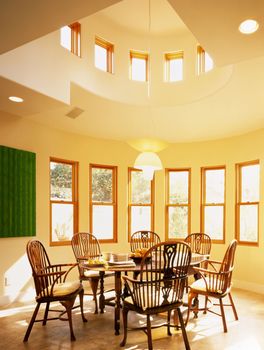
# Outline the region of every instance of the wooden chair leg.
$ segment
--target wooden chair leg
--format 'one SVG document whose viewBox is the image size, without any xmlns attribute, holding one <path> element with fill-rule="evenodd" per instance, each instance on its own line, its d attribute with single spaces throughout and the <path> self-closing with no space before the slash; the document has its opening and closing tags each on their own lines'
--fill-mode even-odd
<svg viewBox="0 0 264 350">
<path fill-rule="evenodd" d="M 153 349 L 152 342 L 151 326 L 150 316 L 148 313 L 147 318 L 147 328 L 148 344 L 148 349 L 151 350 Z"/>
<path fill-rule="evenodd" d="M 189 320 L 190 313 L 193 308 L 192 307 L 192 303 L 193 299 L 197 297 L 197 294 L 195 293 L 189 292 L 188 297 L 188 306 L 187 315 L 185 323 L 186 326 Z"/>
<path fill-rule="evenodd" d="M 186 350 L 190 350 L 190 347 L 186 331 L 185 326 L 182 315 L 180 308 L 177 308 L 178 316 L 180 323 L 181 328 Z"/>
<path fill-rule="evenodd" d="M 171 310 L 169 310 L 167 316 L 167 324 L 168 324 L 167 329 L 167 333 L 170 337 L 172 334 L 170 328 L 170 324 L 171 314 Z"/>
<path fill-rule="evenodd" d="M 220 297 L 219 301 L 221 312 L 222 319 L 224 331 L 225 333 L 227 332 L 227 328 L 225 316 L 223 302 L 221 298 Z"/>
<path fill-rule="evenodd" d="M 208 296 L 205 296 L 205 299 L 204 312 L 202 313 L 206 314 L 207 312 Z"/>
<path fill-rule="evenodd" d="M 87 322 L 87 320 L 84 315 L 83 306 L 83 299 L 84 295 L 84 291 L 82 288 L 82 290 L 79 294 L 80 306 L 82 318 L 83 322 Z"/>
<path fill-rule="evenodd" d="M 231 295 L 231 293 L 228 294 L 229 298 L 232 308 L 234 315 L 236 320 L 238 320 L 238 315 L 234 304 L 233 299 Z"/>
<path fill-rule="evenodd" d="M 69 324 L 70 329 L 71 341 L 75 341 L 76 339 L 73 331 L 72 318 L 72 310 L 75 300 L 75 298 L 71 299 L 73 300 L 61 301 L 61 303 L 65 308 L 67 313 Z"/>
<path fill-rule="evenodd" d="M 124 334 L 122 342 L 120 344 L 121 347 L 125 346 L 127 337 L 127 322 L 128 314 L 128 310 L 125 306 L 123 309 L 123 324 Z"/>
<path fill-rule="evenodd" d="M 92 278 L 89 280 L 93 295 L 93 298 L 95 302 L 95 312 L 93 313 L 98 314 L 98 307 L 97 296 L 97 292 L 99 280 L 98 278 Z"/>
<path fill-rule="evenodd" d="M 40 304 L 41 303 L 37 303 L 36 307 L 32 316 L 28 327 L 23 341 L 26 342 L 27 342 L 27 341 L 29 337 L 34 323 L 39 310 Z"/>
<path fill-rule="evenodd" d="M 47 302 L 46 305 L 44 317 L 42 325 L 45 326 L 47 321 L 48 315 L 49 310 L 50 302 Z"/>
</svg>

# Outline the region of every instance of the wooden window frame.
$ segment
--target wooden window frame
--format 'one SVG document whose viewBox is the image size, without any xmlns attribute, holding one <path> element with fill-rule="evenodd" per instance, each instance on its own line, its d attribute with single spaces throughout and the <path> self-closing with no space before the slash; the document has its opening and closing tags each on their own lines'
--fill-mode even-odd
<svg viewBox="0 0 264 350">
<path fill-rule="evenodd" d="M 202 75 L 200 74 L 206 73 L 213 69 L 214 67 L 214 63 L 211 57 L 199 44 L 197 47 L 197 75 Z M 207 58 L 210 58 L 212 61 L 213 66 L 212 67 L 211 69 L 206 69 L 206 65 L 208 61 L 207 62 Z"/>
<path fill-rule="evenodd" d="M 226 166 L 224 165 L 220 165 L 218 166 L 214 166 L 202 167 L 201 170 L 201 206 L 200 217 L 201 215 L 200 226 L 201 232 L 203 232 L 209 235 L 210 237 L 210 232 L 204 232 L 205 226 L 205 207 L 216 206 L 218 207 L 221 206 L 223 207 L 223 235 L 222 239 L 212 239 L 212 242 L 215 243 L 224 244 L 225 242 L 226 230 Z M 224 170 L 224 202 L 222 203 L 212 203 L 208 204 L 205 202 L 206 196 L 206 179 L 205 174 L 207 170 Z"/>
<path fill-rule="evenodd" d="M 81 25 L 79 22 L 75 22 L 69 25 L 69 26 L 71 30 L 71 52 L 76 55 L 76 56 L 81 57 L 81 42 L 80 44 L 81 36 Z"/>
<path fill-rule="evenodd" d="M 113 62 L 114 46 L 113 44 L 100 37 L 96 36 L 95 39 L 95 45 L 99 46 L 105 49 L 107 53 L 107 54 L 106 61 L 107 59 L 106 66 L 106 72 L 113 74 Z"/>
<path fill-rule="evenodd" d="M 151 209 L 151 216 L 150 223 L 151 221 L 151 226 L 150 230 L 154 232 L 154 221 L 155 207 L 154 202 L 155 204 L 155 173 L 152 180 L 151 181 L 151 200 L 150 204 L 141 203 L 143 204 L 137 203 L 138 204 L 132 203 L 131 197 L 132 199 L 132 183 L 131 179 L 132 179 L 131 175 L 133 171 L 143 172 L 142 171 L 142 170 L 131 167 L 129 167 L 128 170 L 128 242 L 130 242 L 131 234 L 134 232 L 131 232 L 131 226 L 132 222 L 131 217 L 131 211 L 132 207 L 137 206 L 143 206 L 150 207 Z"/>
<path fill-rule="evenodd" d="M 149 78 L 149 53 L 145 52 L 136 51 L 134 50 L 130 50 L 130 79 L 134 81 L 144 82 L 148 82 Z M 146 69 L 145 80 L 143 80 L 141 81 L 132 79 L 132 70 L 133 70 L 132 66 L 133 58 L 141 59 L 145 61 L 146 65 Z"/>
<path fill-rule="evenodd" d="M 205 51 L 199 44 L 197 47 L 197 74 L 200 75 L 203 73 L 205 73 Z"/>
<path fill-rule="evenodd" d="M 166 168 L 165 171 L 165 239 L 168 240 L 184 240 L 184 238 L 170 238 L 169 235 L 169 208 L 172 207 L 187 207 L 188 209 L 188 226 L 187 235 L 191 233 L 191 168 Z M 170 179 L 169 175 L 172 172 L 188 172 L 188 204 L 170 203 L 169 200 Z"/>
<path fill-rule="evenodd" d="M 49 176 L 49 185 L 50 201 L 49 199 L 50 205 L 50 246 L 60 246 L 71 245 L 71 240 L 63 241 L 52 241 L 52 204 L 63 204 L 67 205 L 69 204 L 73 205 L 73 235 L 78 232 L 78 228 L 79 224 L 78 220 L 79 218 L 79 212 L 78 183 L 79 163 L 75 161 L 62 159 L 54 157 L 50 157 L 49 164 L 50 169 L 50 163 L 52 162 L 70 165 L 72 166 L 72 201 L 55 200 L 51 200 L 51 186 L 50 175 Z M 50 170 L 49 173 L 50 174 Z"/>
<path fill-rule="evenodd" d="M 235 217 L 235 236 L 237 240 L 239 245 L 252 246 L 259 246 L 259 201 L 257 202 L 242 202 L 241 199 L 242 190 L 241 183 L 242 185 L 241 176 L 241 169 L 246 166 L 256 165 L 256 164 L 260 165 L 260 161 L 258 159 L 256 160 L 238 163 L 236 165 L 236 196 Z M 245 241 L 240 240 L 240 206 L 242 206 L 243 205 L 257 205 L 258 220 L 257 225 L 257 242 L 253 242 Z"/>
<path fill-rule="evenodd" d="M 118 241 L 117 222 L 117 208 L 118 210 L 117 201 L 117 185 L 118 167 L 116 166 L 97 164 L 90 164 L 89 167 L 89 217 L 90 215 L 89 226 L 90 232 L 96 235 L 96 233 L 93 233 L 93 205 L 113 206 L 113 238 L 111 239 L 99 239 L 101 238 L 96 236 L 96 238 L 102 243 L 117 243 Z M 93 202 L 92 199 L 92 170 L 93 168 L 102 169 L 108 169 L 112 170 L 112 202 L 110 203 Z"/>
<path fill-rule="evenodd" d="M 170 53 L 166 53 L 164 54 L 165 66 L 165 81 L 168 82 L 178 82 L 183 80 L 183 78 L 180 80 L 170 80 L 170 64 L 171 60 L 180 59 L 183 61 L 184 59 L 184 51 L 182 50 L 179 51 Z M 182 76 L 183 74 L 185 72 L 182 72 Z"/>
</svg>

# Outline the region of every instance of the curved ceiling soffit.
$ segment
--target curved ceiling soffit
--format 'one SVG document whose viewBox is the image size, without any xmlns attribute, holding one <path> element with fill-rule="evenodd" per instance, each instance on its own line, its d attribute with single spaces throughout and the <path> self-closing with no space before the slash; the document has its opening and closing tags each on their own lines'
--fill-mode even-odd
<svg viewBox="0 0 264 350">
<path fill-rule="evenodd" d="M 77 82 L 77 79 L 71 81 L 71 103 L 73 102 L 76 95 L 75 87 L 82 89 L 82 94 L 87 93 L 94 95 L 100 98 L 124 105 L 148 107 L 174 107 L 199 102 L 218 93 L 227 87 L 232 78 L 234 70 L 233 65 L 220 68 L 216 68 L 212 71 L 184 82 L 176 83 L 167 83 L 163 82 L 159 84 L 153 84 L 150 88 L 150 96 L 148 96 L 148 85 L 132 81 L 128 81 L 125 89 L 118 78 L 116 82 L 114 76 L 105 76 L 102 83 L 98 84 L 100 77 L 97 76 L 99 72 L 92 72 L 88 75 L 91 78 L 87 84 Z M 96 79 L 97 84 L 93 84 Z"/>
</svg>

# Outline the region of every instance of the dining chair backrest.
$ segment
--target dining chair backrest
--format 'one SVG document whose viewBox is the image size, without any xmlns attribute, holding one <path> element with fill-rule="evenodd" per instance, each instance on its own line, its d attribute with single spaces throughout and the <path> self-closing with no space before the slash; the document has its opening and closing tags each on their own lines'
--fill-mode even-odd
<svg viewBox="0 0 264 350">
<path fill-rule="evenodd" d="M 80 232 L 75 234 L 74 234 L 71 241 L 72 248 L 77 262 L 80 262 L 84 260 L 90 259 L 97 258 L 101 257 L 101 252 L 100 245 L 97 239 L 93 234 L 85 232 Z"/>
<path fill-rule="evenodd" d="M 148 249 L 157 244 L 161 242 L 159 235 L 156 233 L 152 231 L 142 230 L 144 231 L 139 231 L 135 232 L 131 235 L 130 244 L 130 246 L 131 252 L 135 252 L 137 249 L 148 248 Z"/>
<path fill-rule="evenodd" d="M 141 262 L 140 274 L 131 295 L 135 304 L 142 308 L 148 308 L 163 307 L 169 304 L 174 304 L 182 301 L 184 289 L 186 282 L 188 270 L 191 259 L 191 250 L 188 244 L 176 241 L 160 242 L 149 249 L 145 254 Z"/>
<path fill-rule="evenodd" d="M 210 236 L 204 233 L 192 233 L 186 237 L 184 241 L 190 245 L 192 253 L 194 253 L 204 255 L 210 255 L 211 249 L 211 240 Z"/>
<path fill-rule="evenodd" d="M 237 246 L 237 240 L 235 239 L 230 242 L 225 254 L 220 268 L 219 271 L 220 276 L 223 276 L 223 285 L 222 290 L 226 291 L 231 285 L 232 279 L 232 275 L 234 267 L 234 262 L 235 254 Z"/>
<path fill-rule="evenodd" d="M 50 265 L 51 266 L 49 258 L 45 249 L 43 245 L 40 241 L 36 240 L 32 240 L 27 243 L 27 245 L 26 250 L 29 262 L 32 270 L 32 274 L 35 286 L 36 291 L 36 295 L 40 295 L 48 286 L 52 284 L 52 280 L 46 277 L 41 278 L 41 274 L 44 274 L 48 272 L 47 269 Z"/>
</svg>

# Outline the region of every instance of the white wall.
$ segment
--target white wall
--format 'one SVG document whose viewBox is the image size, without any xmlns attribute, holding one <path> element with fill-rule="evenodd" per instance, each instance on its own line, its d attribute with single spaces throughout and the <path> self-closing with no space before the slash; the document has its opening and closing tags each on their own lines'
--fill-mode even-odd
<svg viewBox="0 0 264 350">
<path fill-rule="evenodd" d="M 0 139 L 2 145 L 36 152 L 37 158 L 37 239 L 41 240 L 47 248 L 52 261 L 57 262 L 72 262 L 74 258 L 70 246 L 54 247 L 49 247 L 49 156 L 79 161 L 79 230 L 88 231 L 89 223 L 88 196 L 88 175 L 89 163 L 118 165 L 118 243 L 102 245 L 102 251 L 129 251 L 127 235 L 127 167 L 133 165 L 137 152 L 127 144 L 122 142 L 100 140 L 62 132 L 46 127 L 23 118 L 13 116 L 0 113 Z M 264 292 L 264 230 L 263 226 L 264 188 L 263 164 L 264 160 L 264 129 L 253 133 L 234 138 L 208 142 L 181 144 L 172 144 L 166 149 L 159 153 L 164 167 L 191 167 L 192 171 L 192 213 L 191 228 L 192 232 L 200 231 L 200 167 L 210 165 L 226 165 L 226 244 L 213 245 L 212 254 L 213 258 L 222 258 L 228 242 L 234 237 L 235 231 L 234 221 L 235 207 L 235 163 L 255 159 L 260 159 L 261 175 L 260 232 L 259 247 L 239 246 L 237 250 L 236 265 L 234 276 L 236 286 L 257 291 Z M 25 255 L 25 249 L 28 238 L 1 238 L 0 253 L 1 258 L 0 271 L 0 304 L 5 304 L 10 300 L 25 293 L 32 284 L 29 267 Z M 155 225 L 155 229 L 164 239 L 164 213 L 165 181 L 164 170 L 156 173 Z M 5 276 L 9 285 L 5 286 Z"/>
</svg>

